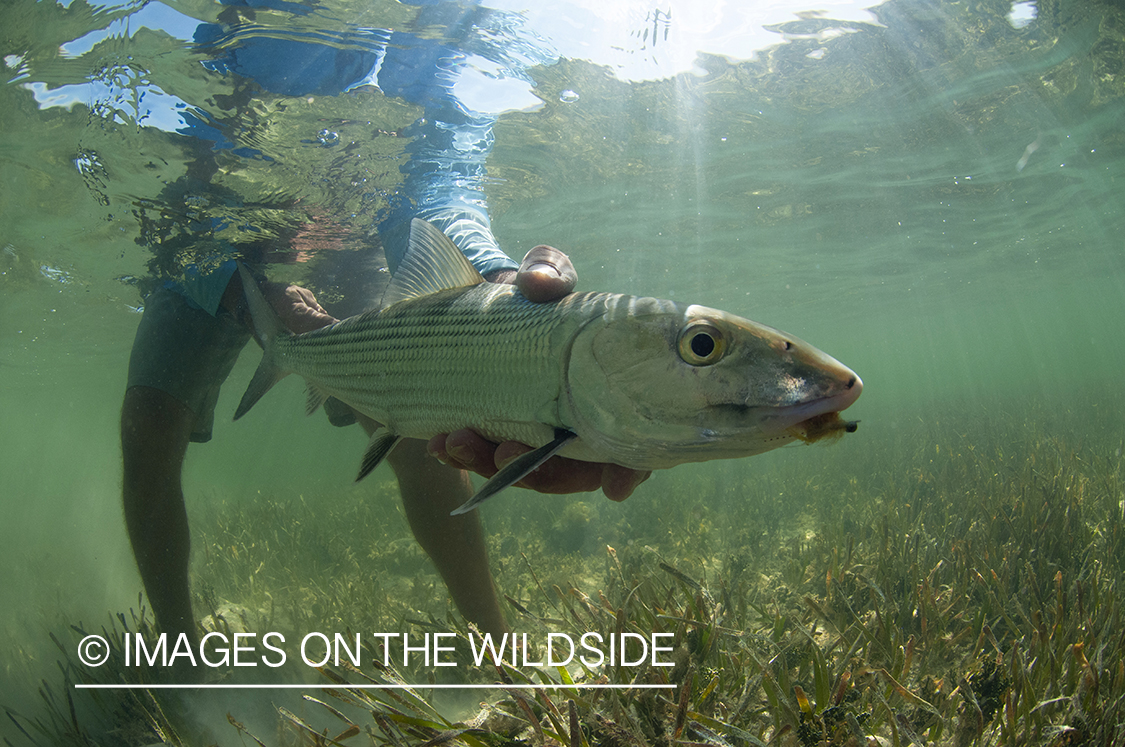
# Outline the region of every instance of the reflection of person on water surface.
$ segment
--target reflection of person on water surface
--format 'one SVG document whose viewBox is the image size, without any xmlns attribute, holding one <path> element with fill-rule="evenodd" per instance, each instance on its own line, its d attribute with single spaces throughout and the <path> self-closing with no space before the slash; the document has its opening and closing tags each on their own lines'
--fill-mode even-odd
<svg viewBox="0 0 1125 747">
<path fill-rule="evenodd" d="M 128 532 L 149 601 L 164 632 L 197 637 L 188 584 L 189 531 L 180 477 L 188 443 L 209 441 L 218 390 L 250 336 L 234 259 L 260 263 L 268 252 L 308 250 L 299 234 L 289 235 L 287 247 L 269 241 L 231 246 L 214 238 L 222 220 L 182 209 L 183 218 L 142 219 L 144 239 L 156 254 L 152 266 L 166 283 L 149 294 L 130 360 L 129 380 L 122 411 L 123 495 Z M 483 194 L 484 162 L 491 148 L 493 116 L 470 111 L 454 94 L 462 51 L 404 33 L 366 29 L 364 43 L 349 47 L 259 36 L 244 39 L 206 64 L 213 72 L 238 76 L 271 93 L 292 96 L 337 94 L 362 85 L 377 85 L 384 93 L 423 106 L 425 116 L 403 134 L 411 136 L 403 185 L 379 227 L 390 267 L 395 267 L 404 243 L 395 239 L 414 216 L 425 218 L 444 230 L 487 280 L 514 283 L 532 300 L 546 301 L 568 293 L 576 281 L 569 260 L 558 250 L 537 246 L 520 267 L 500 250 L 490 230 Z M 491 444 L 468 430 L 422 442 L 405 440 L 390 454 L 408 521 L 418 541 L 434 561 L 461 613 L 487 632 L 507 629 L 491 580 L 480 525 L 475 513 L 453 517 L 448 514 L 473 494 L 466 474 L 432 458 L 488 476 L 529 447 L 517 443 Z M 563 493 L 601 489 L 612 499 L 623 500 L 648 475 L 619 467 L 554 458 L 522 483 L 539 491 Z M 347 294 L 337 308 L 323 309 L 308 289 L 267 281 L 258 273 L 259 286 L 283 322 L 294 332 L 308 331 L 349 315 L 370 307 L 378 299 Z M 166 204 L 183 206 L 213 194 L 214 150 L 232 147 L 220 130 L 198 119 L 187 119 L 189 172 L 160 195 Z M 203 23 L 195 37 L 204 48 L 231 30 Z M 339 426 L 355 421 L 355 416 L 338 402 L 328 415 Z M 365 269 L 357 266 L 341 273 L 359 278 Z M 479 38 L 473 41 L 475 54 L 488 54 Z M 237 203 L 237 195 L 221 195 L 226 204 Z M 422 10 L 441 16 L 441 4 Z M 374 423 L 361 422 L 370 434 Z"/>
</svg>

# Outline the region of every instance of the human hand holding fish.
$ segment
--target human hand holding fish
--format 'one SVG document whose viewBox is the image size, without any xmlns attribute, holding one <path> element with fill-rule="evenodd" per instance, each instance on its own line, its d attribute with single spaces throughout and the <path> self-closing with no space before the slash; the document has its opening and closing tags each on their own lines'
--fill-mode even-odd
<svg viewBox="0 0 1125 747">
<path fill-rule="evenodd" d="M 537 303 L 554 301 L 573 291 L 577 281 L 576 272 L 569 257 L 559 249 L 545 245 L 540 245 L 527 252 L 517 272 L 508 270 L 490 274 L 486 279 L 490 282 L 514 284 L 526 298 Z M 301 286 L 267 281 L 258 286 L 285 328 L 298 335 L 339 321 L 320 305 L 312 291 Z M 239 276 L 234 276 L 228 289 L 229 299 L 224 298 L 224 304 L 241 312 L 245 307 L 242 285 Z M 252 330 L 252 319 L 248 314 L 237 313 Z"/>
<path fill-rule="evenodd" d="M 514 284 L 527 299 L 537 303 L 543 303 L 558 300 L 574 290 L 577 280 L 577 274 L 568 256 L 560 250 L 546 245 L 540 245 L 535 247 L 526 254 L 518 270 L 514 272 L 509 270 L 491 274 L 485 278 L 489 282 Z"/>
<path fill-rule="evenodd" d="M 442 230 L 421 219 L 412 220 L 408 252 L 398 266 L 378 308 L 302 335 L 286 332 L 245 268 L 242 279 L 264 357 L 234 415 L 238 420 L 281 378 L 295 372 L 309 383 L 307 410 L 311 413 L 332 396 L 379 423 L 362 458 L 357 480 L 371 473 L 403 438 L 429 439 L 468 428 L 497 443 L 519 441 L 536 447 L 502 467 L 456 514 L 466 513 L 504 488 L 519 482 L 556 455 L 596 464 L 611 463 L 639 472 L 693 462 L 755 455 L 797 440 L 812 443 L 856 429 L 838 416 L 859 398 L 863 381 L 842 363 L 789 334 L 719 310 L 652 298 L 602 292 L 571 293 L 551 303 L 533 303 L 516 289 L 485 281 Z M 554 271 L 538 265 L 549 280 Z"/>
<path fill-rule="evenodd" d="M 546 494 L 565 494 L 600 490 L 611 500 L 619 502 L 629 497 L 637 487 L 651 476 L 651 471 L 631 469 L 611 463 L 585 462 L 554 455 L 516 484 Z M 429 454 L 448 465 L 475 472 L 489 479 L 521 455 L 531 452 L 533 448 L 514 440 L 497 444 L 485 439 L 471 429 L 464 429 L 447 434 L 440 434 L 430 439 L 426 447 Z"/>
<path fill-rule="evenodd" d="M 553 457 L 521 481 L 519 485 L 545 494 L 564 494 L 602 490 L 610 500 L 624 501 L 652 472 L 632 470 L 618 465 L 579 461 L 562 457 Z M 486 279 L 491 282 L 513 284 L 530 300 L 541 303 L 557 300 L 572 292 L 577 282 L 576 270 L 568 256 L 558 248 L 540 244 L 526 254 L 518 270 L 491 274 Z M 485 439 L 469 428 L 447 434 L 439 434 L 430 440 L 426 450 L 441 462 L 459 469 L 465 469 L 489 478 L 520 455 L 532 451 L 532 447 L 517 441 L 508 441 L 498 444 Z M 301 286 L 267 281 L 259 284 L 262 293 L 285 327 L 298 335 L 339 321 L 320 305 L 312 291 Z M 242 287 L 236 276 L 232 285 L 241 297 Z M 251 316 L 245 315 L 245 321 L 251 326 Z"/>
<path fill-rule="evenodd" d="M 265 282 L 260 287 L 266 300 L 275 311 L 285 327 L 291 331 L 299 334 L 323 327 L 338 321 L 323 308 L 310 290 L 301 286 L 272 282 Z"/>
<path fill-rule="evenodd" d="M 541 465 L 517 484 L 541 493 L 564 494 L 602 490 L 609 500 L 623 501 L 651 475 L 650 471 L 633 470 L 616 464 L 585 462 L 556 456 Z M 578 276 L 569 257 L 559 249 L 546 245 L 538 245 L 526 254 L 517 272 L 506 271 L 485 277 L 491 282 L 514 284 L 526 298 L 537 303 L 556 301 L 574 290 Z M 517 441 L 508 441 L 498 444 L 487 440 L 471 429 L 462 429 L 452 433 L 435 435 L 427 444 L 428 453 L 445 464 L 474 472 L 490 479 L 501 469 L 521 455 L 532 451 L 532 447 Z"/>
<path fill-rule="evenodd" d="M 260 291 L 284 327 L 295 334 L 305 333 L 331 324 L 339 320 L 332 316 L 319 304 L 311 290 L 304 287 L 281 282 L 265 281 L 258 285 Z M 244 293 L 243 285 L 240 274 L 236 273 L 228 284 L 220 305 L 247 327 L 257 337 Z"/>
</svg>

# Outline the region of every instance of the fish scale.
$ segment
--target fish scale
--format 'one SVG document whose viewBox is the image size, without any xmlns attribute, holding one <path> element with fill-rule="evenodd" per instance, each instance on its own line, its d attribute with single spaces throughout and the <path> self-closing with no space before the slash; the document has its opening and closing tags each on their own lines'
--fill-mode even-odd
<svg viewBox="0 0 1125 747">
<path fill-rule="evenodd" d="M 561 350 L 579 327 L 605 313 L 607 293 L 580 294 L 552 304 L 531 304 L 510 285 L 482 284 L 465 289 L 452 290 L 360 315 L 312 332 L 276 341 L 276 356 L 279 367 L 308 379 L 319 392 L 340 399 L 380 423 L 394 423 L 401 436 L 420 438 L 471 426 L 492 440 L 519 440 L 538 447 L 551 439 L 555 427 L 568 427 L 557 416 L 557 399 L 566 362 Z M 554 420 L 535 422 L 543 412 L 555 411 Z"/>
</svg>

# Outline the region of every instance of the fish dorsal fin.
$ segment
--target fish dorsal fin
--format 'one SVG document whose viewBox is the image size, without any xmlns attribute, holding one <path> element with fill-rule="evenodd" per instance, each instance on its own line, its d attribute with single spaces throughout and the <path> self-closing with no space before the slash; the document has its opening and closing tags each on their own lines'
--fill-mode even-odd
<svg viewBox="0 0 1125 747">
<path fill-rule="evenodd" d="M 485 282 L 483 278 L 448 237 L 434 225 L 422 219 L 414 218 L 411 223 L 407 250 L 392 279 L 383 297 L 381 305 L 386 307 L 405 300 L 425 296 L 443 290 L 473 286 Z"/>
</svg>

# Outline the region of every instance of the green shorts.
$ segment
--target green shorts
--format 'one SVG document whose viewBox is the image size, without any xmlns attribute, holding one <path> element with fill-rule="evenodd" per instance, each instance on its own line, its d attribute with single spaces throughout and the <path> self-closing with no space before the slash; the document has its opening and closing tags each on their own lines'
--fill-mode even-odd
<svg viewBox="0 0 1125 747">
<path fill-rule="evenodd" d="M 189 303 L 183 295 L 162 287 L 147 298 L 131 353 L 128 374 L 128 387 L 144 386 L 165 392 L 184 404 L 196 414 L 191 436 L 192 442 L 207 442 L 211 437 L 215 407 L 221 386 L 233 368 L 240 352 L 251 338 L 250 332 L 223 309 L 215 317 Z"/>
<path fill-rule="evenodd" d="M 202 443 L 211 440 L 215 408 L 221 387 L 233 368 L 241 351 L 251 339 L 250 332 L 222 308 L 215 317 L 193 305 L 182 294 L 160 287 L 147 298 L 130 357 L 127 387 L 144 386 L 164 392 L 186 405 L 196 415 L 190 438 L 192 442 Z M 324 410 L 333 425 L 343 428 L 357 421 L 350 407 L 330 397 L 324 404 Z"/>
</svg>

